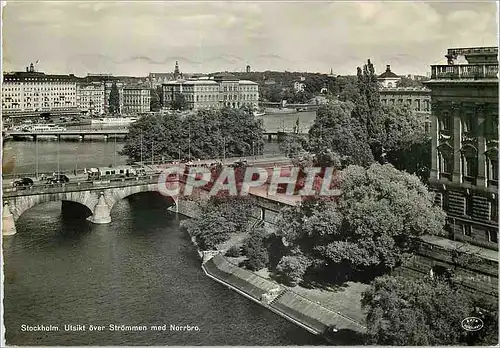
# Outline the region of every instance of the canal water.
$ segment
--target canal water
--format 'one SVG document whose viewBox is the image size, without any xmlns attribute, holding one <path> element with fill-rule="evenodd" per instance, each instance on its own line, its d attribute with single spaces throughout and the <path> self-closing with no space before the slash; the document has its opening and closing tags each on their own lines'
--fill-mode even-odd
<svg viewBox="0 0 500 348">
<path fill-rule="evenodd" d="M 324 341 L 208 278 L 201 270 L 197 253 L 188 236 L 180 231 L 179 224 L 183 217 L 166 211 L 166 201 L 151 192 L 132 196 L 117 203 L 111 213 L 112 223 L 107 225 L 94 225 L 79 217 L 61 215 L 61 201 L 37 205 L 23 214 L 17 222 L 17 235 L 3 238 L 4 286 L 4 321 L 7 344 L 12 345 L 325 345 Z M 39 170 L 53 171 L 58 155 L 61 169 L 125 162 L 125 158 L 115 156 L 115 144 L 100 142 L 60 142 L 39 142 Z M 31 171 L 35 164 L 33 142 L 9 142 L 10 151 L 16 154 L 19 171 Z M 109 331 L 110 325 L 146 326 L 148 331 Z M 58 327 L 59 331 L 23 331 L 23 328 L 39 325 Z M 198 327 L 199 331 L 170 331 L 170 325 Z M 65 325 L 85 325 L 85 331 L 65 331 Z M 90 331 L 90 325 L 105 327 L 104 331 Z M 149 328 L 166 325 L 167 330 L 154 331 Z"/>
<path fill-rule="evenodd" d="M 116 164 L 126 164 L 126 157 L 117 154 L 124 146 L 124 142 L 111 140 L 105 143 L 102 139 L 79 141 L 61 141 L 45 139 L 37 141 L 8 141 L 4 143 L 4 158 L 7 162 L 14 157 L 15 165 L 12 174 L 35 173 L 37 166 L 40 173 L 45 173 L 57 171 L 59 161 L 59 169 L 63 171 Z M 315 112 L 301 112 L 289 114 L 269 114 L 262 117 L 264 128 L 269 129 L 292 129 L 298 122 L 300 131 L 307 131 L 315 119 Z M 279 145 L 276 140 L 270 141 L 266 139 L 264 154 L 280 154 Z"/>
</svg>

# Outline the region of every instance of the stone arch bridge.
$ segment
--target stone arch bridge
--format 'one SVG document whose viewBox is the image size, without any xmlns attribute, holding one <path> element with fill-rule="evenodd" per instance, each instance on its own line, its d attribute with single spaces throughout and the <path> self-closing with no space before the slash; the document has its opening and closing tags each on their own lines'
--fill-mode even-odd
<svg viewBox="0 0 500 348">
<path fill-rule="evenodd" d="M 90 182 L 82 182 L 55 186 L 42 185 L 38 186 L 34 186 L 30 189 L 22 190 L 4 189 L 3 198 L 3 207 L 2 218 L 3 222 L 2 231 L 3 235 L 11 235 L 16 233 L 15 223 L 23 213 L 38 204 L 56 201 L 62 201 L 64 208 L 64 203 L 71 202 L 79 204 L 87 208 L 89 215 L 88 220 L 97 224 L 106 224 L 111 222 L 110 212 L 118 201 L 132 195 L 143 192 L 159 192 L 158 177 L 152 176 L 145 179 L 137 180 L 124 180 L 107 182 L 98 184 Z M 177 198 L 170 197 L 173 205 L 177 207 Z"/>
</svg>

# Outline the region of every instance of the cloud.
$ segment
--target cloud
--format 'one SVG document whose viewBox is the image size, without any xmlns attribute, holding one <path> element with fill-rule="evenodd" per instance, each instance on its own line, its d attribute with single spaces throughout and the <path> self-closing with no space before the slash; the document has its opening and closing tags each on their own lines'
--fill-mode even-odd
<svg viewBox="0 0 500 348">
<path fill-rule="evenodd" d="M 4 61 L 6 69 L 21 69 L 32 61 L 40 58 L 40 68 L 48 72 L 85 74 L 89 71 L 97 72 L 101 69 L 120 75 L 135 74 L 145 75 L 150 71 L 171 71 L 175 60 L 182 61 L 182 70 L 239 70 L 249 63 L 253 70 L 285 70 L 329 72 L 331 67 L 338 73 L 354 73 L 357 66 L 371 58 L 376 65 L 377 71 L 385 69 L 385 64 L 391 64 L 398 73 L 425 73 L 431 64 L 443 58 L 448 47 L 495 45 L 497 31 L 495 3 L 439 3 L 416 1 L 386 2 L 298 2 L 292 3 L 262 2 L 81 2 L 72 0 L 63 2 L 10 2 L 4 9 Z"/>
</svg>

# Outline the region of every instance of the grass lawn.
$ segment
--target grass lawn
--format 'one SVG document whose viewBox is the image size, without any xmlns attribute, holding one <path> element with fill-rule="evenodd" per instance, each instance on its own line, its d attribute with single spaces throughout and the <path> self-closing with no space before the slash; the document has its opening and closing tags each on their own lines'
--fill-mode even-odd
<svg viewBox="0 0 500 348">
<path fill-rule="evenodd" d="M 306 298 L 323 306 L 350 318 L 359 323 L 365 326 L 365 314 L 361 307 L 361 298 L 362 294 L 370 285 L 358 282 L 351 282 L 349 281 L 341 286 L 333 287 L 318 287 L 310 289 L 299 285 L 294 287 L 290 287 L 280 284 L 290 290 Z M 254 273 L 260 276 L 272 280 L 269 271 L 265 268 Z"/>
</svg>

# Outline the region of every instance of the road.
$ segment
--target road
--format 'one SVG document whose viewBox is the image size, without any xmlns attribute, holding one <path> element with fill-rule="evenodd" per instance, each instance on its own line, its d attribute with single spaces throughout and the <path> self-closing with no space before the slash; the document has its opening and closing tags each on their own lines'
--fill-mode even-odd
<svg viewBox="0 0 500 348">
<path fill-rule="evenodd" d="M 277 156 L 270 155 L 268 156 L 256 156 L 256 158 L 249 158 L 239 157 L 227 158 L 224 162 L 223 160 L 224 165 L 229 165 L 239 160 L 247 160 L 248 165 L 261 167 L 286 166 L 291 165 L 291 160 L 281 155 Z M 41 178 L 44 174 L 50 177 L 53 173 L 29 173 L 19 173 L 14 176 L 8 175 L 3 176 L 3 188 L 12 188 L 14 181 L 20 178 L 28 177 L 32 179 L 35 185 L 46 184 Z M 87 181 L 87 176 L 82 168 L 75 173 L 74 171 L 70 171 L 60 172 L 67 176 L 71 183 L 76 182 L 83 182 Z M 144 165 L 147 174 L 159 173 L 163 167 L 170 163 L 164 163 L 166 164 Z M 219 160 L 212 159 L 213 163 Z M 196 161 L 192 162 L 196 164 Z"/>
</svg>

